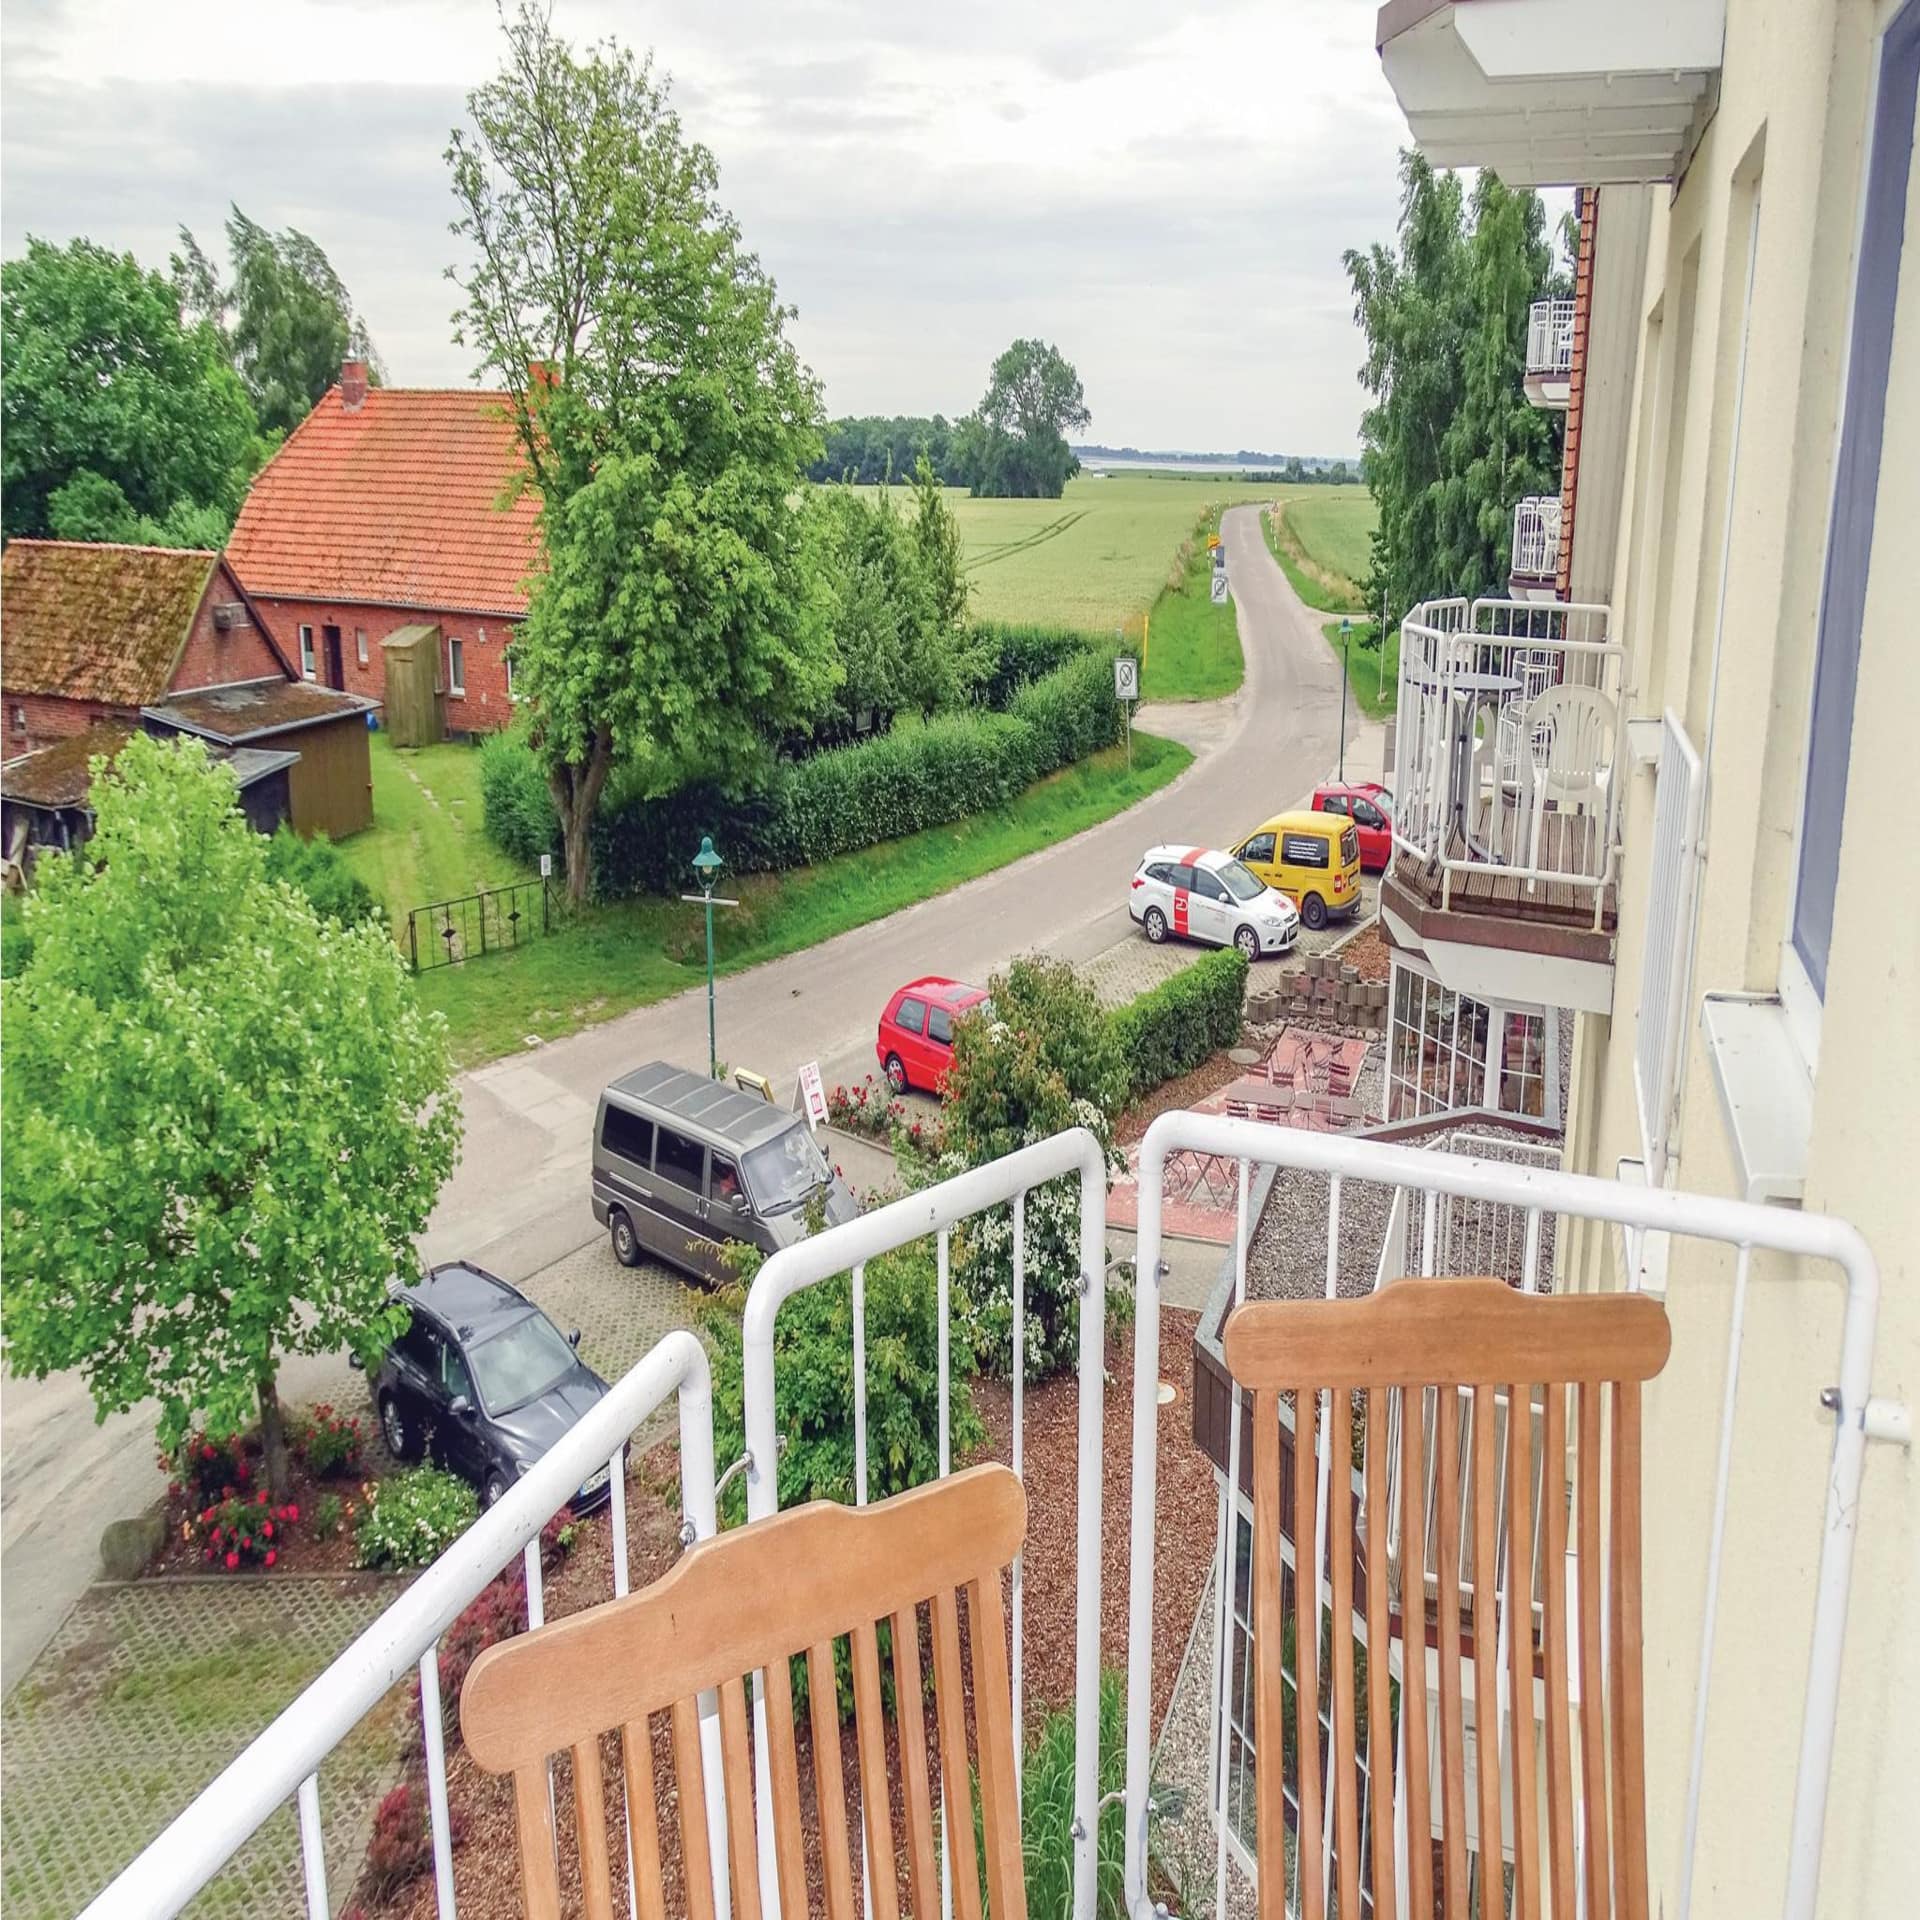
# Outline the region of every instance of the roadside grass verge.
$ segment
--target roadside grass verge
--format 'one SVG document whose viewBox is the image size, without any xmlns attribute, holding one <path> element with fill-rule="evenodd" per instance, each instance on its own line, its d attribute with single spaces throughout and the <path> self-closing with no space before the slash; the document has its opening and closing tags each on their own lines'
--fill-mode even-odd
<svg viewBox="0 0 1920 1920">
<path fill-rule="evenodd" d="M 1191 763 L 1192 754 L 1176 743 L 1136 731 L 1129 774 L 1124 746 L 1115 746 L 1038 783 L 1007 806 L 800 870 L 724 880 L 724 890 L 742 904 L 715 914 L 717 972 L 727 975 L 805 948 L 946 891 L 1104 821 L 1169 783 Z M 445 1013 L 457 1063 L 466 1067 L 519 1050 L 530 1041 L 552 1039 L 701 984 L 704 978 L 704 918 L 696 906 L 652 896 L 583 911 L 575 922 L 518 950 L 424 973 L 417 982 L 422 1002 Z"/>
<path fill-rule="evenodd" d="M 1358 705 L 1366 715 L 1377 720 L 1396 712 L 1401 629 L 1396 625 L 1388 637 L 1384 660 L 1374 642 L 1377 632 L 1377 621 L 1354 621 L 1351 633 L 1348 681 Z M 1336 657 L 1341 653 L 1342 641 L 1339 620 L 1323 623 L 1322 631 Z"/>
<path fill-rule="evenodd" d="M 350 868 L 372 891 L 385 908 L 403 946 L 407 914 L 412 908 L 533 877 L 531 871 L 507 855 L 486 835 L 479 783 L 479 754 L 475 748 L 453 741 L 415 749 L 395 749 L 383 730 L 369 739 L 375 824 L 338 844 Z"/>
<path fill-rule="evenodd" d="M 1233 601 L 1214 606 L 1210 598 L 1211 556 L 1205 544 L 1207 534 L 1218 530 L 1218 516 L 1215 512 L 1192 535 L 1188 556 L 1177 582 L 1164 588 L 1153 605 L 1147 630 L 1147 653 L 1142 675 L 1142 696 L 1144 700 L 1197 701 L 1221 698 L 1236 691 L 1244 679 L 1244 662 Z"/>
<path fill-rule="evenodd" d="M 1354 578 L 1314 557 L 1307 549 L 1295 518 L 1300 507 L 1309 503 L 1289 501 L 1271 507 L 1262 512 L 1261 520 L 1268 547 L 1301 601 L 1314 610 L 1350 613 L 1364 612 L 1363 595 Z"/>
</svg>

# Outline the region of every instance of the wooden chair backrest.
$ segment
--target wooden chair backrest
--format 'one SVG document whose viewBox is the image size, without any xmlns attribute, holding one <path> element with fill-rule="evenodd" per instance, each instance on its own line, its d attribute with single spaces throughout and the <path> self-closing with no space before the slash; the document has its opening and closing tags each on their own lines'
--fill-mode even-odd
<svg viewBox="0 0 1920 1920">
<path fill-rule="evenodd" d="M 615 1905 L 601 1736 L 618 1730 L 637 1910 L 643 1920 L 666 1920 L 663 1867 L 655 1791 L 651 1715 L 670 1715 L 686 1916 L 714 1920 L 698 1696 L 717 1690 L 728 1858 L 735 1920 L 760 1920 L 747 1675 L 764 1674 L 774 1850 L 782 1914 L 809 1912 L 790 1657 L 806 1656 L 820 1856 L 829 1920 L 858 1920 L 834 1674 L 835 1640 L 850 1639 L 865 1852 L 875 1920 L 898 1920 L 899 1904 L 877 1623 L 890 1622 L 911 1912 L 937 1915 L 942 1904 L 932 1810 L 935 1781 L 944 1797 L 958 1920 L 981 1920 L 981 1884 L 970 1773 L 958 1589 L 965 1588 L 987 1900 L 995 1920 L 1026 1920 L 1002 1577 L 1025 1537 L 1026 1501 L 1020 1481 L 1004 1466 L 986 1464 L 861 1510 L 817 1502 L 703 1541 L 652 1586 L 488 1649 L 472 1666 L 459 1709 L 467 1751 L 486 1772 L 512 1775 L 527 1920 L 556 1920 L 561 1900 L 549 1758 L 571 1753 L 580 1875 L 588 1920 L 613 1920 Z M 938 1770 L 929 1765 L 922 1684 L 920 1606 L 930 1608 Z"/>
<path fill-rule="evenodd" d="M 1292 1538 L 1297 1569 L 1322 1569 L 1327 1588 L 1332 1735 L 1324 1788 L 1334 1807 L 1332 1876 L 1342 1917 L 1361 1913 L 1359 1727 L 1380 1763 L 1370 1770 L 1373 1912 L 1396 1912 L 1394 1711 L 1388 1647 L 1394 1631 L 1386 1552 L 1390 1434 L 1398 1413 L 1405 1647 L 1400 1703 L 1406 1750 L 1407 1910 L 1419 1920 L 1469 1914 L 1462 1643 L 1469 1633 L 1477 1702 L 1499 1700 L 1500 1613 L 1508 1607 L 1511 1713 L 1504 1731 L 1513 1808 L 1513 1916 L 1574 1920 L 1576 1831 L 1585 1809 L 1585 1916 L 1645 1920 L 1647 1900 L 1641 1618 L 1641 1384 L 1663 1368 L 1670 1345 L 1665 1309 L 1646 1295 L 1530 1297 L 1491 1277 L 1399 1280 L 1360 1300 L 1252 1303 L 1233 1313 L 1224 1336 L 1229 1372 L 1252 1395 L 1256 1796 L 1261 1920 L 1286 1915 L 1283 1772 L 1282 1650 L 1293 1627 L 1302 1916 L 1323 1920 L 1321 1746 L 1318 1599 L 1282 1578 L 1281 1395 L 1294 1403 Z M 1475 1731 L 1476 1823 L 1484 1848 L 1480 1887 L 1498 1888 L 1503 1817 L 1501 1716 L 1482 1708 Z M 1366 1701 L 1355 1701 L 1355 1514 L 1351 1488 L 1356 1423 L 1363 1434 Z M 1460 1596 L 1462 1392 L 1470 1391 L 1472 1601 L 1464 1623 Z M 1430 1631 L 1437 1646 L 1440 1902 L 1436 1906 L 1426 1645 Z M 1436 1622 L 1426 1621 L 1423 1453 L 1431 1430 L 1435 1450 Z M 1522 1409 L 1544 1389 L 1538 1469 L 1532 1418 L 1508 1418 L 1504 1464 L 1495 1441 L 1495 1392 Z M 1326 1542 L 1316 1540 L 1316 1442 L 1323 1423 L 1331 1463 Z M 1536 1676 L 1544 1678 L 1546 1805 L 1542 1836 L 1533 1711 Z M 1533 1611 L 1535 1530 L 1546 1565 L 1537 1663 Z M 1496 1528 L 1503 1463 L 1510 1501 L 1503 1582 Z M 1578 1425 L 1571 1522 L 1566 1468 L 1570 1405 Z M 1602 1519 L 1602 1425 L 1611 1437 L 1609 1513 Z M 1575 1708 L 1568 1661 L 1571 1643 L 1583 1681 Z M 1574 1596 L 1561 1575 L 1572 1525 Z M 1603 1579 L 1609 1632 L 1602 1672 Z"/>
</svg>

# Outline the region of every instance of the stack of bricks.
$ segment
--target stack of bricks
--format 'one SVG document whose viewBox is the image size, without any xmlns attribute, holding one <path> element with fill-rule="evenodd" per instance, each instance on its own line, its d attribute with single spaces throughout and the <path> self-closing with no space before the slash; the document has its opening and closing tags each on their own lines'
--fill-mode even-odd
<svg viewBox="0 0 1920 1920">
<path fill-rule="evenodd" d="M 1311 954 L 1270 976 L 1263 972 L 1250 989 L 1246 1016 L 1254 1025 L 1304 1019 L 1362 1033 L 1382 1032 L 1387 1024 L 1388 983 L 1362 981 L 1355 967 L 1342 963 L 1336 954 Z"/>
</svg>

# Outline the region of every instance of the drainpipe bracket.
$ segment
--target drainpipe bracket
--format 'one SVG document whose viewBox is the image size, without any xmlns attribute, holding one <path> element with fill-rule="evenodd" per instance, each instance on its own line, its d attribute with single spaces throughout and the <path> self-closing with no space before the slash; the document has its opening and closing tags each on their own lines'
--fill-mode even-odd
<svg viewBox="0 0 1920 1920">
<path fill-rule="evenodd" d="M 1861 1412 L 1860 1427 L 1866 1438 L 1889 1443 L 1908 1449 L 1912 1446 L 1912 1421 L 1910 1411 L 1905 1402 L 1876 1398 L 1868 1398 Z M 1819 1400 L 1824 1409 L 1838 1414 L 1843 1406 L 1840 1388 L 1831 1387 L 1822 1391 Z"/>
</svg>

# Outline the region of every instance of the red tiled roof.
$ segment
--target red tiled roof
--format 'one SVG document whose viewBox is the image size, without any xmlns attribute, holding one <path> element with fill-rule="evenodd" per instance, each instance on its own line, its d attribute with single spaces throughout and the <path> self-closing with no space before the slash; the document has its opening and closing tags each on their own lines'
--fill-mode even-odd
<svg viewBox="0 0 1920 1920">
<path fill-rule="evenodd" d="M 4 686 L 7 692 L 49 695 L 130 708 L 161 697 L 219 556 L 210 551 L 16 538 L 8 543 L 0 563 L 0 622 L 4 623 Z"/>
<path fill-rule="evenodd" d="M 503 512 L 499 504 L 521 461 L 502 395 L 471 390 L 372 389 L 359 409 L 346 411 L 337 385 L 329 390 L 254 481 L 228 546 L 228 559 L 251 594 L 518 615 L 528 605 L 522 582 L 538 562 L 537 500 L 528 493 Z"/>
</svg>

